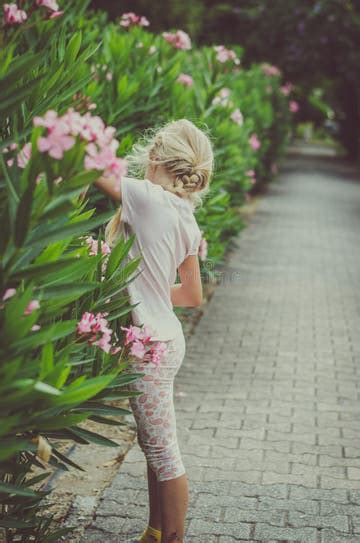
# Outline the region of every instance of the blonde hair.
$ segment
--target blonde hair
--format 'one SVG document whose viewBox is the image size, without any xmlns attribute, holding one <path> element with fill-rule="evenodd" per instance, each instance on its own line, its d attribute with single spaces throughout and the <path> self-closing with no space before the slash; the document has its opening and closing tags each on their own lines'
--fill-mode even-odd
<svg viewBox="0 0 360 543">
<path fill-rule="evenodd" d="M 163 186 L 164 189 L 190 201 L 194 209 L 201 205 L 204 197 L 209 189 L 209 183 L 214 169 L 214 159 L 212 145 L 206 127 L 202 130 L 186 119 L 181 119 L 169 122 L 159 128 L 147 129 L 140 140 L 133 146 L 132 150 L 126 157 L 129 174 L 137 178 L 144 178 L 147 167 L 161 165 L 170 174 L 171 182 Z M 110 246 L 114 244 L 121 231 L 121 209 L 120 207 L 105 228 L 105 239 Z"/>
</svg>

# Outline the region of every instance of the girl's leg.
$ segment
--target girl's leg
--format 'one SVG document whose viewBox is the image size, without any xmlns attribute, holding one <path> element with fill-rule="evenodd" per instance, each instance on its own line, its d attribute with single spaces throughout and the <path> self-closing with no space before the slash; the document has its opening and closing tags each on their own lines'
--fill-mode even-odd
<svg viewBox="0 0 360 543">
<path fill-rule="evenodd" d="M 188 485 L 184 466 L 182 462 L 176 434 L 176 422 L 173 398 L 173 388 L 174 378 L 181 365 L 185 351 L 185 339 L 181 336 L 168 343 L 168 354 L 158 367 L 139 363 L 133 371 L 145 373 L 143 377 L 129 384 L 130 389 L 143 391 L 143 395 L 130 398 L 130 402 L 137 425 L 137 432 L 138 442 L 145 455 L 148 465 L 148 479 L 151 526 L 155 528 L 154 524 L 159 525 L 159 507 L 161 512 L 162 543 L 169 542 L 179 543 L 183 540 L 185 516 L 188 505 Z M 155 491 L 154 473 L 157 480 L 157 491 Z"/>
<path fill-rule="evenodd" d="M 152 469 L 148 463 L 147 464 L 148 487 L 149 499 L 149 526 L 150 526 L 158 530 L 162 530 L 161 521 L 161 512 L 160 499 L 157 479 L 156 474 Z"/>
<path fill-rule="evenodd" d="M 160 498 L 161 512 L 162 534 L 161 543 L 182 543 L 184 536 L 184 527 L 189 498 L 188 482 L 186 474 L 176 478 L 158 482 Z"/>
</svg>

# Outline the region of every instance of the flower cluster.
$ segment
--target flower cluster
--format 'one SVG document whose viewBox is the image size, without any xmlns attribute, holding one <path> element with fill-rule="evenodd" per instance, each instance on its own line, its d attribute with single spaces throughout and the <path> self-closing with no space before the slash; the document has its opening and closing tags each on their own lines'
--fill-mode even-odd
<svg viewBox="0 0 360 543">
<path fill-rule="evenodd" d="M 249 143 L 251 147 L 253 150 L 257 150 L 261 147 L 261 143 L 256 134 L 252 134 L 250 138 L 249 139 Z"/>
<path fill-rule="evenodd" d="M 275 66 L 268 63 L 262 63 L 261 66 L 261 68 L 264 74 L 268 76 L 279 76 L 281 75 L 281 71 Z"/>
<path fill-rule="evenodd" d="M 23 23 L 28 17 L 26 12 L 18 7 L 16 3 L 5 3 L 3 7 L 4 15 L 4 21 L 5 25 L 10 26 Z M 36 0 L 36 5 L 39 7 L 45 7 L 49 18 L 54 18 L 60 16 L 65 12 L 59 10 L 59 7 L 56 0 Z"/>
<path fill-rule="evenodd" d="M 190 75 L 183 73 L 182 73 L 178 76 L 177 81 L 180 83 L 185 86 L 189 86 L 189 87 L 193 85 L 193 79 Z"/>
<path fill-rule="evenodd" d="M 237 56 L 235 51 L 230 49 L 228 49 L 224 46 L 222 45 L 218 45 L 220 46 L 214 46 L 214 50 L 217 52 L 216 57 L 219 62 L 224 63 L 228 61 L 233 61 L 235 65 L 240 65 L 240 60 Z"/>
<path fill-rule="evenodd" d="M 188 50 L 192 48 L 191 40 L 188 34 L 181 30 L 179 30 L 174 33 L 164 32 L 163 31 L 162 35 L 166 41 L 178 49 Z"/>
<path fill-rule="evenodd" d="M 9 4 L 5 3 L 3 7 L 4 13 L 4 21 L 6 25 L 11 25 L 20 24 L 26 20 L 27 19 L 27 15 L 25 11 L 18 8 L 17 4 L 13 3 Z"/>
<path fill-rule="evenodd" d="M 86 339 L 89 345 L 95 345 L 107 353 L 115 354 L 120 349 L 117 347 L 113 347 L 111 344 L 111 337 L 112 331 L 109 327 L 108 322 L 105 318 L 108 314 L 99 312 L 95 314 L 90 312 L 84 312 L 81 319 L 77 325 L 77 333 L 79 337 Z"/>
<path fill-rule="evenodd" d="M 136 14 L 132 12 L 127 12 L 129 13 L 125 13 L 121 16 L 120 25 L 124 27 L 141 26 L 146 27 L 144 26 L 149 26 L 150 23 L 146 17 L 137 15 Z"/>
<path fill-rule="evenodd" d="M 243 125 L 244 120 L 243 115 L 240 110 L 239 108 L 238 108 L 234 110 L 230 116 L 231 119 L 236 123 L 241 126 Z"/>
<path fill-rule="evenodd" d="M 291 83 L 286 83 L 280 87 L 280 91 L 281 91 L 283 95 L 288 96 L 294 89 L 294 85 Z"/>
<path fill-rule="evenodd" d="M 59 117 L 56 111 L 48 110 L 44 117 L 34 117 L 33 122 L 35 126 L 44 126 L 47 130 L 46 135 L 38 138 L 37 144 L 38 148 L 41 152 L 47 152 L 52 158 L 59 159 L 63 157 L 64 152 L 72 148 L 76 142 L 76 136 L 87 142 L 84 164 L 85 169 L 91 169 L 104 170 L 103 175 L 106 176 L 114 175 L 118 180 L 127 173 L 127 164 L 125 160 L 117 157 L 115 152 L 120 143 L 114 137 L 116 129 L 110 125 L 106 127 L 100 116 L 92 116 L 88 111 L 84 116 L 77 112 L 71 107 L 63 116 Z"/>
<path fill-rule="evenodd" d="M 231 93 L 230 89 L 229 89 L 225 87 L 224 88 L 220 90 L 218 94 L 214 97 L 212 101 L 212 105 L 217 106 L 215 105 L 220 105 L 224 107 L 232 105 L 231 104 L 231 100 L 230 102 L 229 97 Z"/>
<path fill-rule="evenodd" d="M 167 350 L 167 346 L 164 342 L 154 341 L 152 339 L 149 327 L 145 326 L 142 328 L 131 325 L 128 327 L 121 327 L 126 333 L 124 344 L 130 348 L 130 354 L 135 357 L 140 359 L 145 362 L 152 362 L 158 366 Z"/>
</svg>

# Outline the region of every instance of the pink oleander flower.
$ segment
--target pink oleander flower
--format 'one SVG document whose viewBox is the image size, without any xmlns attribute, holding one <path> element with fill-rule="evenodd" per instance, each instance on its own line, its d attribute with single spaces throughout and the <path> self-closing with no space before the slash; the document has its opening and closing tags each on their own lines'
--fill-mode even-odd
<svg viewBox="0 0 360 543">
<path fill-rule="evenodd" d="M 236 65 L 240 64 L 240 60 L 237 56 L 235 51 L 233 50 L 228 49 L 224 46 L 222 45 L 218 45 L 220 46 L 214 46 L 214 50 L 215 50 L 217 54 L 216 57 L 219 62 L 224 63 L 228 61 L 233 61 Z"/>
<path fill-rule="evenodd" d="M 151 335 L 151 330 L 147 325 L 141 328 L 137 326 L 131 325 L 128 327 L 121 327 L 126 333 L 124 345 L 130 347 L 130 354 L 146 362 L 152 362 L 157 365 L 158 365 L 167 349 L 166 343 L 153 341 Z"/>
<path fill-rule="evenodd" d="M 105 147 L 99 149 L 93 144 L 91 143 L 86 146 L 87 155 L 85 156 L 84 165 L 85 169 L 93 169 L 104 170 L 104 177 L 114 175 L 118 179 L 127 174 L 127 160 L 116 157 L 113 150 Z M 116 186 L 117 190 L 119 190 L 119 186 Z"/>
<path fill-rule="evenodd" d="M 153 362 L 156 366 L 157 364 L 158 366 L 167 350 L 167 348 L 166 343 L 162 342 L 156 342 L 158 343 L 154 343 L 152 347 L 147 352 L 144 357 L 144 361 Z"/>
<path fill-rule="evenodd" d="M 34 126 L 41 126 L 45 127 L 49 129 L 54 129 L 59 121 L 59 118 L 57 112 L 53 110 L 48 110 L 43 117 L 37 116 L 33 117 L 33 122 Z"/>
<path fill-rule="evenodd" d="M 182 73 L 178 76 L 177 81 L 185 86 L 189 86 L 189 87 L 193 85 L 193 79 L 190 75 L 183 73 Z"/>
<path fill-rule="evenodd" d="M 138 358 L 143 359 L 145 355 L 146 351 L 144 344 L 140 341 L 136 340 L 132 342 L 130 349 L 130 354 Z"/>
<path fill-rule="evenodd" d="M 34 311 L 40 308 L 40 304 L 38 300 L 31 300 L 27 306 L 24 312 L 24 315 L 29 315 Z"/>
<path fill-rule="evenodd" d="M 3 295 L 2 300 L 4 301 L 10 298 L 16 294 L 16 289 L 14 288 L 10 288 L 6 289 L 4 294 Z"/>
<path fill-rule="evenodd" d="M 295 100 L 291 100 L 289 103 L 289 110 L 294 113 L 298 112 L 299 110 L 299 104 Z"/>
<path fill-rule="evenodd" d="M 244 121 L 243 116 L 240 110 L 240 109 L 236 108 L 238 109 L 234 110 L 230 116 L 231 119 L 236 123 L 241 126 L 242 126 Z"/>
<path fill-rule="evenodd" d="M 47 128 L 47 133 L 40 137 L 37 142 L 39 150 L 43 152 L 47 151 L 52 158 L 61 159 L 64 152 L 72 147 L 76 142 L 76 138 L 87 141 L 84 163 L 85 169 L 94 169 L 103 170 L 104 177 L 111 176 L 117 177 L 117 184 L 114 189 L 119 190 L 120 178 L 127 173 L 127 164 L 126 160 L 116 157 L 116 151 L 119 145 L 119 141 L 114 138 L 116 131 L 115 127 L 107 126 L 99 116 L 92 116 L 88 110 L 83 116 L 72 108 L 69 108 L 65 114 L 59 117 L 55 110 L 48 110 L 43 117 L 35 117 L 33 121 L 35 126 L 41 126 Z"/>
<path fill-rule="evenodd" d="M 36 4 L 39 6 L 41 6 L 45 7 L 51 11 L 56 12 L 58 12 L 59 8 L 59 7 L 56 0 L 36 0 Z"/>
<path fill-rule="evenodd" d="M 120 25 L 124 27 L 139 26 L 149 26 L 150 23 L 146 17 L 137 15 L 136 14 L 132 12 L 127 12 L 129 13 L 125 13 L 121 16 Z"/>
<path fill-rule="evenodd" d="M 252 134 L 249 140 L 250 145 L 253 150 L 257 150 L 261 147 L 261 143 L 256 134 Z"/>
<path fill-rule="evenodd" d="M 27 19 L 27 15 L 25 11 L 18 8 L 17 4 L 13 3 L 9 4 L 8 2 L 3 5 L 4 17 L 4 21 L 6 25 L 11 25 L 20 24 Z"/>
<path fill-rule="evenodd" d="M 89 250 L 89 255 L 93 256 L 97 255 L 98 245 L 98 241 L 93 238 L 92 236 L 88 236 L 87 238 L 86 236 L 86 242 L 88 246 Z M 111 250 L 109 246 L 106 242 L 102 241 L 101 242 L 101 251 L 102 255 L 107 255 L 111 253 Z"/>
<path fill-rule="evenodd" d="M 174 33 L 164 32 L 163 31 L 162 35 L 166 41 L 178 49 L 188 50 L 192 48 L 191 40 L 188 34 L 181 30 L 179 30 Z"/>
<path fill-rule="evenodd" d="M 40 152 L 48 152 L 50 156 L 56 159 L 61 159 L 65 151 L 73 147 L 75 140 L 73 136 L 69 134 L 69 129 L 63 117 L 58 117 L 57 112 L 53 110 L 48 110 L 44 117 L 34 117 L 33 122 L 34 126 L 42 126 L 47 128 L 47 133 L 44 137 L 39 137 L 37 143 Z"/>
<path fill-rule="evenodd" d="M 208 251 L 208 245 L 207 240 L 203 237 L 202 237 L 199 245 L 198 254 L 200 260 L 205 261 L 207 257 Z"/>
<path fill-rule="evenodd" d="M 95 345 L 107 353 L 109 353 L 112 347 L 111 342 L 111 337 L 112 331 L 108 326 L 108 322 L 104 317 L 109 314 L 98 312 L 96 315 L 86 311 L 77 325 L 77 332 L 80 337 L 84 337 L 87 341 L 89 345 Z"/>
<path fill-rule="evenodd" d="M 109 353 L 112 347 L 111 342 L 110 333 L 112 333 L 112 330 L 108 331 L 110 332 L 109 334 L 105 334 L 97 340 L 93 342 L 92 341 L 93 345 L 97 346 L 102 350 L 107 353 Z"/>
<path fill-rule="evenodd" d="M 268 63 L 262 63 L 261 66 L 261 68 L 264 74 L 271 77 L 272 76 L 279 76 L 281 75 L 281 71 L 275 66 Z"/>
<path fill-rule="evenodd" d="M 127 345 L 133 341 L 140 340 L 147 344 L 151 342 L 151 332 L 149 327 L 145 326 L 141 328 L 137 326 L 131 325 L 129 327 L 125 327 L 121 326 L 122 330 L 126 331 L 126 335 L 124 344 Z"/>
<path fill-rule="evenodd" d="M 86 334 L 91 332 L 91 327 L 94 322 L 95 322 L 95 316 L 94 314 L 89 312 L 85 312 L 77 325 L 77 330 L 79 334 Z"/>
<path fill-rule="evenodd" d="M 57 126 L 44 137 L 39 137 L 37 142 L 38 148 L 40 152 L 47 152 L 52 158 L 59 159 L 63 158 L 64 152 L 70 149 L 74 146 L 75 142 L 75 138 L 66 134 L 62 130 L 61 126 Z"/>
<path fill-rule="evenodd" d="M 25 168 L 27 164 L 31 157 L 31 152 L 32 150 L 31 143 L 26 143 L 20 151 L 17 156 L 17 163 L 20 168 Z"/>
<path fill-rule="evenodd" d="M 280 91 L 281 91 L 283 95 L 287 96 L 293 91 L 294 87 L 295 86 L 291 83 L 286 83 L 280 87 Z"/>
</svg>

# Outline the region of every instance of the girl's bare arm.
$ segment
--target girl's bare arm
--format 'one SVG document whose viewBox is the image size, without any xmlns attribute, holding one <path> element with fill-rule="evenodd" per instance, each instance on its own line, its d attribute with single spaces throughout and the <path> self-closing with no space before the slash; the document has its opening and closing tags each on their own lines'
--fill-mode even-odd
<svg viewBox="0 0 360 543">
<path fill-rule="evenodd" d="M 171 286 L 171 301 L 174 306 L 188 307 L 192 307 L 201 305 L 203 296 L 201 277 L 198 255 L 189 255 L 178 268 L 179 276 L 181 282 Z"/>
<path fill-rule="evenodd" d="M 94 183 L 101 191 L 118 203 L 121 202 L 121 180 L 119 184 L 119 182 L 113 177 L 105 177 L 107 178 L 102 177 L 98 178 Z"/>
</svg>

